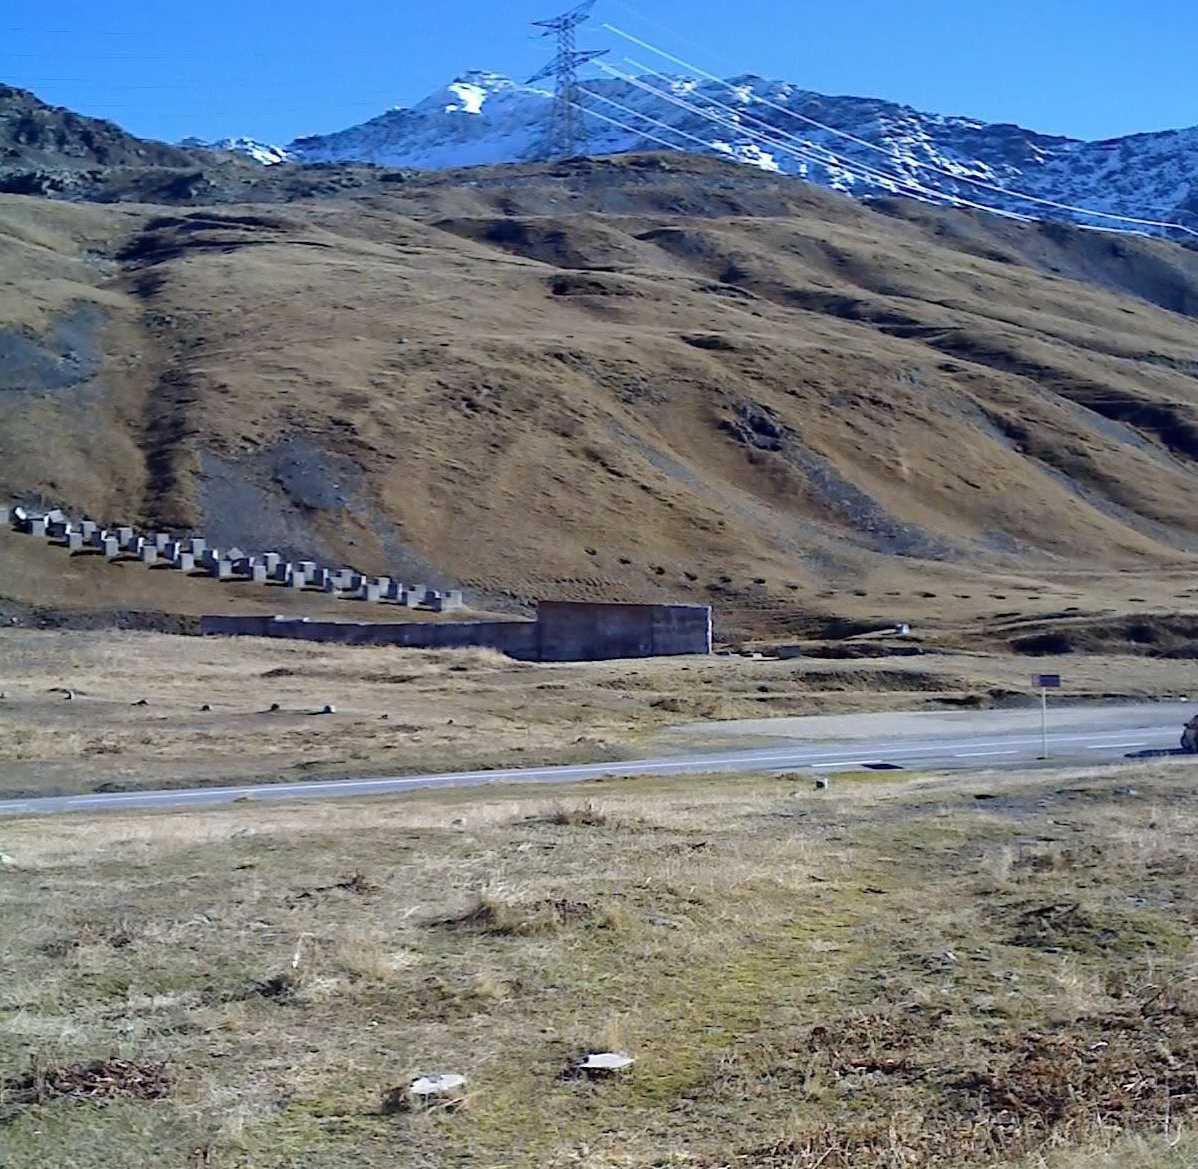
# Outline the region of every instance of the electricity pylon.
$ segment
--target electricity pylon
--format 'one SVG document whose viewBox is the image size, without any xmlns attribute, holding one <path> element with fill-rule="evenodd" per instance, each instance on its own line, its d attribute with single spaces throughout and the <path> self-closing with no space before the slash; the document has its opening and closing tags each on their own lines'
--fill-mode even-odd
<svg viewBox="0 0 1198 1169">
<path fill-rule="evenodd" d="M 553 157 L 573 157 L 579 153 L 584 134 L 581 122 L 577 71 L 580 66 L 604 54 L 607 50 L 576 50 L 575 34 L 577 27 L 588 19 L 596 0 L 586 1 L 563 15 L 547 20 L 534 22 L 534 26 L 545 30 L 542 35 L 557 37 L 557 52 L 555 58 L 528 81 L 530 85 L 551 76 L 557 79 L 548 145 L 549 154 Z"/>
</svg>

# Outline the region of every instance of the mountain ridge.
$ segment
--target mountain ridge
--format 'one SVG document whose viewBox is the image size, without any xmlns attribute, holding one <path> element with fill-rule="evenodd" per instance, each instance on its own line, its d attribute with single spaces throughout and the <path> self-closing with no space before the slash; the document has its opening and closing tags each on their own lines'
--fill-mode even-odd
<svg viewBox="0 0 1198 1169">
<path fill-rule="evenodd" d="M 596 116 L 586 117 L 585 155 L 604 156 L 663 149 L 725 157 L 858 198 L 898 197 L 994 211 L 999 214 L 1163 235 L 1183 241 L 1198 238 L 1198 126 L 1088 142 L 958 115 L 930 114 L 883 99 L 822 95 L 785 82 L 744 75 L 720 82 L 646 75 L 638 79 L 586 80 L 582 99 Z M 190 202 L 285 201 L 378 183 L 368 175 L 303 177 L 312 166 L 424 171 L 544 161 L 553 95 L 490 71 L 466 72 L 411 107 L 396 107 L 339 132 L 301 137 L 281 147 L 242 136 L 208 143 L 192 137 L 174 146 L 137 138 L 111 123 L 48 105 L 29 92 L 0 85 L 0 191 L 96 201 Z M 286 171 L 290 178 L 261 179 L 262 168 Z M 645 91 L 650 84 L 667 96 Z"/>
<path fill-rule="evenodd" d="M 855 196 L 898 195 L 936 202 L 977 202 L 1006 213 L 1118 228 L 1121 217 L 1164 220 L 1173 217 L 1198 230 L 1198 126 L 1090 141 L 1040 133 L 1009 123 L 987 123 L 969 116 L 933 114 L 883 99 L 825 95 L 747 73 L 722 82 L 652 75 L 630 80 L 602 79 L 584 82 L 582 101 L 596 116 L 582 118 L 587 129 L 581 153 L 591 155 L 627 153 L 669 145 L 691 153 L 715 153 Z M 395 107 L 344 131 L 298 138 L 284 147 L 267 147 L 285 160 L 302 163 L 359 162 L 426 170 L 543 160 L 552 101 L 546 90 L 517 83 L 499 73 L 467 72 L 411 107 Z M 1072 204 L 1095 212 L 1081 215 L 1047 203 Z M 665 98 L 646 91 L 645 85 L 667 93 Z M 260 154 L 263 145 L 253 142 L 249 149 Z M 1123 224 L 1148 231 L 1151 225 Z M 638 131 L 630 134 L 613 121 Z"/>
</svg>

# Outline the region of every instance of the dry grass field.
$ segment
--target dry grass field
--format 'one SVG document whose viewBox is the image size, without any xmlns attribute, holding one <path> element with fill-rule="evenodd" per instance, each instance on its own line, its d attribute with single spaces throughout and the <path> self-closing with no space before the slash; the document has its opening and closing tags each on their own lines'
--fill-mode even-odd
<svg viewBox="0 0 1198 1169">
<path fill-rule="evenodd" d="M 398 801 L 15 821 L 0 827 L 0 1162 L 8 1169 L 141 1169 L 148 1165 L 249 1169 L 485 1166 L 606 1169 L 970 1169 L 1189 1169 L 1198 1153 L 1198 969 L 1195 843 L 1198 815 L 1192 764 L 1020 776 L 839 777 L 825 794 L 800 779 L 609 780 L 558 792 L 421 793 Z M 456 1108 L 395 1110 L 388 1094 L 426 1071 L 466 1075 L 465 1097 Z M 631 1072 L 603 1081 L 578 1076 L 574 1062 L 592 1050 L 623 1049 L 636 1058 Z"/>
<path fill-rule="evenodd" d="M 426 571 L 465 585 L 486 605 L 519 605 L 539 597 L 714 600 L 729 639 L 782 631 L 812 613 L 904 613 L 921 621 L 1001 612 L 1014 585 L 1028 587 L 1038 611 L 1159 603 L 1120 579 L 1121 572 L 1191 574 L 1198 393 L 1192 350 L 1198 257 L 1179 246 L 891 202 L 868 206 L 718 161 L 647 156 L 411 177 L 385 194 L 274 206 L 165 207 L 77 205 L 13 196 L 0 197 L 0 344 L 13 350 L 0 397 L 0 492 L 32 493 L 105 518 L 143 520 L 203 530 L 223 544 L 282 548 L 423 580 Z M 128 608 L 118 576 L 97 574 L 75 605 Z M 0 577 L 0 597 L 36 603 L 37 589 Z"/>
<path fill-rule="evenodd" d="M 0 797 L 378 774 L 422 773 L 643 757 L 671 745 L 666 728 L 698 721 L 923 709 L 976 709 L 1029 703 L 1032 669 L 1065 671 L 1071 700 L 1148 700 L 1196 694 L 1192 661 L 1101 652 L 1038 658 L 946 648 L 916 657 L 846 660 L 815 657 L 783 661 L 724 656 L 548 666 L 521 664 L 489 651 L 424 651 L 328 646 L 279 640 L 196 638 L 141 632 L 8 630 L 0 630 Z M 811 647 L 814 654 L 843 652 L 847 643 Z M 318 714 L 327 703 L 336 707 L 333 715 Z"/>
</svg>

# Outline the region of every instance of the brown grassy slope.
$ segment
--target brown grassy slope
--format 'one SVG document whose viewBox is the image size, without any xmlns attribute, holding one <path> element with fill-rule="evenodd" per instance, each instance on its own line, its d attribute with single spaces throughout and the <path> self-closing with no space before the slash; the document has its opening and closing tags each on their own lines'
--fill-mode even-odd
<svg viewBox="0 0 1198 1169">
<path fill-rule="evenodd" d="M 1059 572 L 1180 563 L 1196 537 L 1191 504 L 1198 429 L 1192 312 L 1198 257 L 1170 245 L 891 204 L 878 210 L 712 161 L 650 158 L 473 172 L 408 182 L 386 197 L 278 208 L 187 210 L 77 208 L 12 198 L 0 202 L 6 286 L 0 310 L 29 329 L 82 300 L 103 303 L 105 367 L 94 381 L 62 392 L 0 394 L 0 490 L 36 491 L 110 516 L 117 511 L 207 529 L 236 542 L 289 544 L 370 567 L 436 572 L 491 594 L 716 598 L 739 625 L 761 627 L 829 587 L 860 587 L 874 612 L 885 591 L 910 596 L 929 575 L 960 584 L 958 565 Z M 67 435 L 44 440 L 52 418 Z"/>
</svg>

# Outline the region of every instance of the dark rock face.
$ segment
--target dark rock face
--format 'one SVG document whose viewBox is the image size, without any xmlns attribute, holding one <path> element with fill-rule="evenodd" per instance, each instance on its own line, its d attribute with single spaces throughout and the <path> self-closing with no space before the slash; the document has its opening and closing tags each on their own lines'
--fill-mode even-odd
<svg viewBox="0 0 1198 1169">
<path fill-rule="evenodd" d="M 44 168 L 84 170 L 95 167 L 134 166 L 183 167 L 196 164 L 196 152 L 137 138 L 114 123 L 81 115 L 67 109 L 48 105 L 28 91 L 0 85 L 0 166 L 25 169 Z"/>
</svg>

